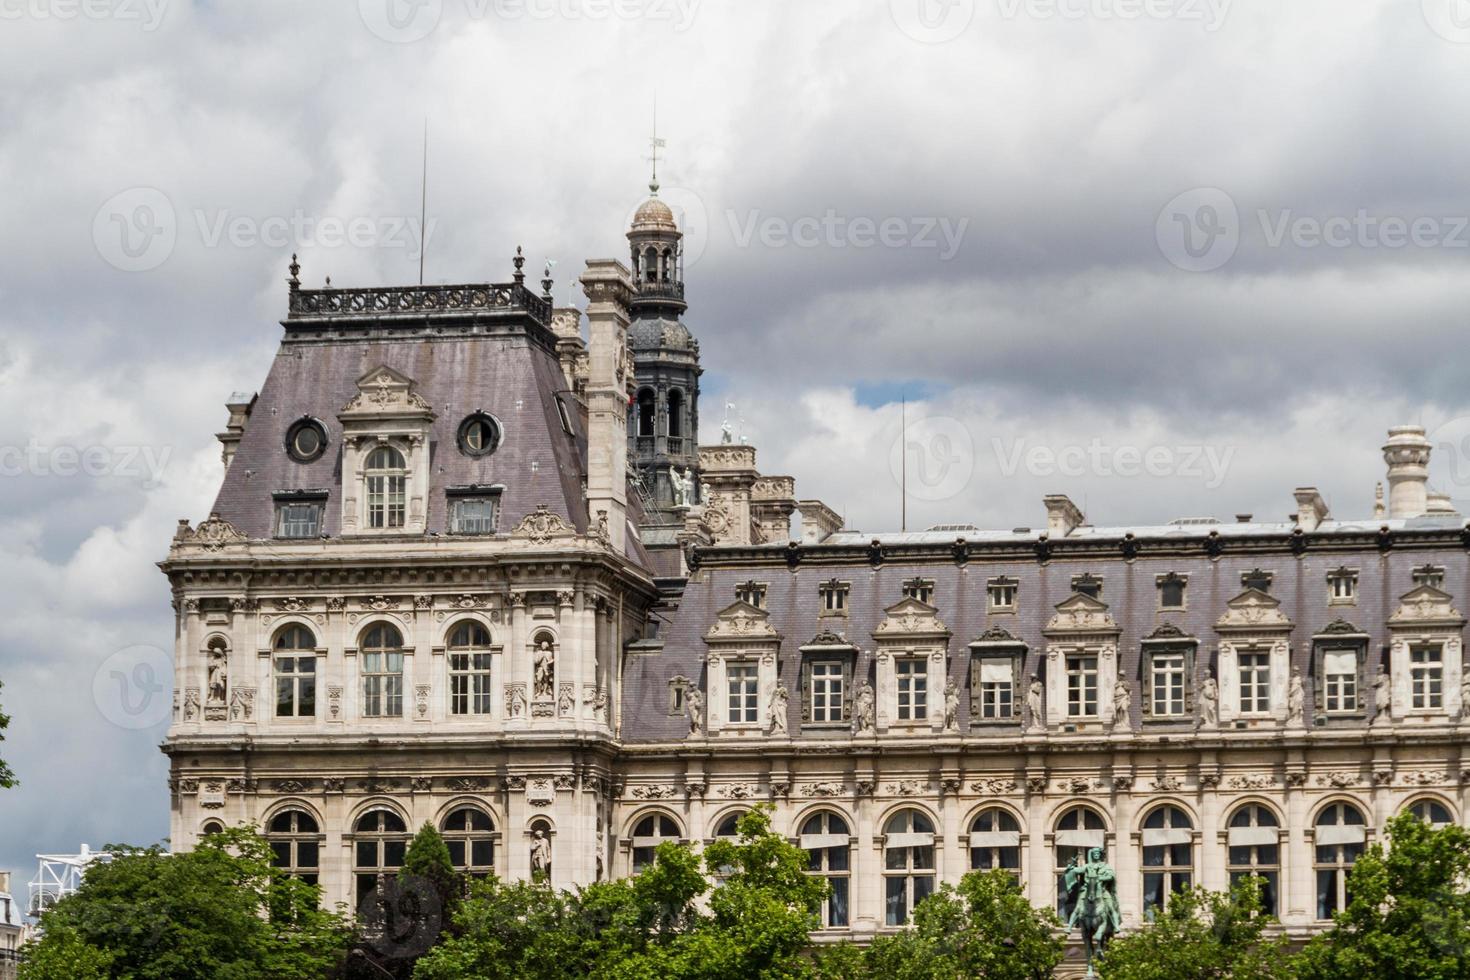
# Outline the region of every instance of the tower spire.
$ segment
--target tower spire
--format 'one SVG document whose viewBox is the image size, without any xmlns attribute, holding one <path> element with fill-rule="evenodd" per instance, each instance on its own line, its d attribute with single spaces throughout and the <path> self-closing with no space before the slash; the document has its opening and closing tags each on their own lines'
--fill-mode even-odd
<svg viewBox="0 0 1470 980">
<path fill-rule="evenodd" d="M 656 196 L 660 186 L 658 181 L 657 168 L 659 160 L 659 150 L 666 146 L 666 141 L 657 136 L 657 98 L 655 94 L 653 113 L 653 126 L 650 140 L 651 152 L 650 160 L 652 165 L 652 174 L 649 186 L 650 192 Z"/>
</svg>

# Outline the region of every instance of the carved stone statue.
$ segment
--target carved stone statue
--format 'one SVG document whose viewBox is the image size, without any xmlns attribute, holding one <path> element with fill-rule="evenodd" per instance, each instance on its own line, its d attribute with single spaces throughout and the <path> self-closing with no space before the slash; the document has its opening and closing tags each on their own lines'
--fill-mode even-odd
<svg viewBox="0 0 1470 980">
<path fill-rule="evenodd" d="M 685 706 L 690 728 L 690 735 L 700 735 L 704 725 L 704 700 L 700 691 L 696 688 L 690 688 L 687 693 Z"/>
<path fill-rule="evenodd" d="M 1470 667 L 1461 666 L 1460 701 L 1459 717 L 1463 719 L 1470 719 Z"/>
<path fill-rule="evenodd" d="M 1079 853 L 1064 873 L 1065 891 L 1073 906 L 1067 927 L 1069 933 L 1080 926 L 1087 957 L 1087 977 L 1095 976 L 1093 960 L 1102 953 L 1110 939 L 1121 931 L 1121 914 L 1117 896 L 1116 871 L 1104 861 L 1102 847 L 1092 847 L 1087 851 L 1085 861 Z"/>
<path fill-rule="evenodd" d="M 1372 725 L 1388 724 L 1390 718 L 1392 698 L 1389 676 L 1380 664 L 1377 672 L 1374 683 L 1375 714 Z"/>
<path fill-rule="evenodd" d="M 865 679 L 856 692 L 854 718 L 855 732 L 859 734 L 872 733 L 875 729 L 875 695 L 872 685 Z"/>
<path fill-rule="evenodd" d="M 693 466 L 685 467 L 680 481 L 684 498 L 684 504 L 687 506 L 692 506 L 696 504 L 696 489 L 694 469 Z"/>
<path fill-rule="evenodd" d="M 1207 677 L 1201 687 L 1199 698 L 1200 704 L 1199 724 L 1201 728 L 1212 729 L 1218 726 L 1219 718 L 1218 701 L 1219 697 L 1217 681 L 1212 677 Z"/>
<path fill-rule="evenodd" d="M 539 698 L 552 698 L 554 694 L 554 676 L 555 672 L 554 655 L 549 640 L 542 638 L 538 644 L 534 656 L 534 697 Z"/>
<path fill-rule="evenodd" d="M 1040 731 L 1045 729 L 1045 720 L 1043 712 L 1043 687 L 1039 677 L 1033 674 L 1031 678 L 1026 698 L 1029 731 Z"/>
<path fill-rule="evenodd" d="M 1120 679 L 1115 683 L 1113 691 L 1112 718 L 1112 725 L 1115 729 L 1119 727 L 1128 728 L 1131 723 L 1130 713 L 1131 709 L 1131 693 L 1126 682 Z"/>
<path fill-rule="evenodd" d="M 721 423 L 721 444 L 731 444 L 733 441 L 733 427 L 727 418 Z"/>
<path fill-rule="evenodd" d="M 1305 699 L 1303 683 L 1300 667 L 1293 667 L 1289 683 L 1287 703 L 1287 725 L 1293 727 L 1304 727 L 1304 713 Z"/>
<path fill-rule="evenodd" d="M 769 733 L 774 736 L 785 736 L 788 732 L 788 722 L 787 718 L 789 699 L 789 693 L 784 684 L 778 679 L 772 691 L 769 707 Z"/>
<path fill-rule="evenodd" d="M 530 859 L 533 877 L 545 879 L 550 878 L 551 868 L 551 847 L 550 842 L 543 831 L 539 828 L 533 831 L 533 839 L 531 844 Z"/>
<path fill-rule="evenodd" d="M 959 731 L 958 720 L 959 702 L 960 702 L 957 682 L 950 677 L 944 690 L 944 731 L 949 732 L 955 732 Z"/>
<path fill-rule="evenodd" d="M 227 655 L 223 649 L 216 647 L 211 652 L 208 666 L 207 685 L 207 703 L 211 705 L 226 705 L 228 689 Z"/>
<path fill-rule="evenodd" d="M 678 468 L 672 468 L 670 481 L 674 507 L 682 507 L 689 506 L 690 502 L 687 498 L 685 478 L 682 470 Z"/>
</svg>

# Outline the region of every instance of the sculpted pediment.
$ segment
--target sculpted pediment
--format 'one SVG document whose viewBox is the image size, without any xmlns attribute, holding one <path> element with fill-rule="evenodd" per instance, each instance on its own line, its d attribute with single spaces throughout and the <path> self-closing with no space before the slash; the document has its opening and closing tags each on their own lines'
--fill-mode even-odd
<svg viewBox="0 0 1470 980">
<path fill-rule="evenodd" d="M 345 415 L 422 414 L 433 416 L 429 404 L 413 390 L 415 383 L 412 379 L 392 368 L 382 365 L 367 372 L 356 381 L 358 392 L 341 411 Z"/>
<path fill-rule="evenodd" d="M 1435 587 L 1425 584 L 1417 587 L 1401 597 L 1399 608 L 1388 618 L 1389 627 L 1422 627 L 1428 625 L 1439 625 L 1457 628 L 1464 625 L 1465 619 L 1453 605 L 1452 597 L 1447 593 Z"/>
<path fill-rule="evenodd" d="M 1227 611 L 1216 623 L 1216 630 L 1258 630 L 1271 631 L 1290 630 L 1294 624 L 1280 609 L 1280 600 L 1258 589 L 1248 588 L 1227 603 Z"/>
<path fill-rule="evenodd" d="M 1111 615 L 1107 603 L 1083 593 L 1074 593 L 1054 607 L 1056 612 L 1045 628 L 1044 633 L 1119 633 L 1119 627 Z"/>
<path fill-rule="evenodd" d="M 945 624 L 938 620 L 936 608 L 915 598 L 909 597 L 885 609 L 885 619 L 874 629 L 874 637 L 879 638 L 922 636 L 949 636 L 950 632 Z"/>
<path fill-rule="evenodd" d="M 779 636 L 770 623 L 767 611 L 741 600 L 726 607 L 719 612 L 714 623 L 705 635 L 705 640 L 779 640 Z"/>
</svg>

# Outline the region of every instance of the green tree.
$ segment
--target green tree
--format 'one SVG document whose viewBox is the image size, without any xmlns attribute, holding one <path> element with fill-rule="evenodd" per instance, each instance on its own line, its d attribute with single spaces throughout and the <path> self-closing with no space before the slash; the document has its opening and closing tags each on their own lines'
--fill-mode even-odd
<svg viewBox="0 0 1470 980">
<path fill-rule="evenodd" d="M 1051 977 L 1064 952 L 1059 920 L 1051 910 L 1032 907 L 1009 872 L 994 870 L 967 874 L 957 888 L 947 884 L 917 906 L 912 917 L 912 928 L 893 936 L 881 937 L 859 955 L 844 945 L 821 951 L 816 956 L 817 974 L 824 980 L 855 980 L 859 977 L 883 977 L 887 980 L 929 980 L 933 978 L 985 977 L 989 980 L 1039 980 Z"/>
<path fill-rule="evenodd" d="M 259 834 L 243 826 L 209 837 L 190 853 L 170 854 L 158 848 L 109 847 L 113 860 L 90 866 L 79 890 L 56 904 L 42 916 L 43 938 L 29 947 L 19 975 L 25 980 L 73 980 L 77 977 L 105 976 L 144 980 L 246 980 L 252 978 L 316 980 L 332 972 L 340 961 L 349 934 L 340 916 L 319 909 L 319 891 L 272 868 L 270 846 Z"/>
<path fill-rule="evenodd" d="M 1274 920 L 1262 912 L 1260 897 L 1261 879 L 1247 878 L 1227 892 L 1212 892 L 1200 887 L 1171 896 L 1165 909 L 1149 924 L 1115 938 L 1099 965 L 1105 980 L 1172 980 L 1181 976 L 1209 980 L 1277 980 L 1291 975 L 1285 937 L 1269 938 L 1264 933 Z"/>
<path fill-rule="evenodd" d="M 1370 976 L 1378 980 L 1446 980 L 1470 976 L 1470 833 L 1455 825 L 1434 829 L 1411 814 L 1402 814 L 1387 823 L 1388 846 L 1374 844 L 1358 859 L 1348 877 L 1348 906 L 1336 915 L 1333 928 L 1310 941 L 1297 958 L 1301 980 Z"/>
<path fill-rule="evenodd" d="M 801 977 L 810 971 L 805 957 L 826 884 L 805 874 L 806 853 L 770 830 L 769 808 L 759 808 L 739 820 L 739 839 L 712 844 L 702 857 L 687 847 L 666 843 L 659 846 L 654 863 L 632 878 L 594 884 L 575 893 L 558 892 L 539 884 L 479 881 L 456 913 L 453 934 L 417 963 L 416 980 L 457 980 L 467 976 L 535 980 L 579 976 L 632 980 L 718 980 L 753 977 Z M 706 870 L 721 879 L 713 889 Z"/>
<path fill-rule="evenodd" d="M 19 784 L 13 772 L 4 761 L 0 758 L 0 789 L 11 788 Z M 4 732 L 10 722 L 10 718 L 0 709 L 0 742 L 4 741 Z M 3 683 L 0 683 L 0 690 L 3 690 Z"/>
</svg>

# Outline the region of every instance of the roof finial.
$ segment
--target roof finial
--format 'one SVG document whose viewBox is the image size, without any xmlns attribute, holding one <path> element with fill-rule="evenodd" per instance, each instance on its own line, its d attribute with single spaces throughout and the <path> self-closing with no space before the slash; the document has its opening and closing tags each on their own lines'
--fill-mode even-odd
<svg viewBox="0 0 1470 980">
<path fill-rule="evenodd" d="M 331 279 L 329 274 L 325 278 L 325 284 L 326 288 L 331 288 Z"/>
<path fill-rule="evenodd" d="M 666 145 L 666 141 L 657 137 L 657 97 L 655 94 L 653 116 L 653 128 L 650 143 L 652 152 L 650 159 L 652 166 L 652 175 L 649 187 L 651 194 L 656 196 L 660 186 L 657 174 L 658 158 L 658 151 Z"/>
<path fill-rule="evenodd" d="M 291 257 L 291 262 L 289 266 L 290 277 L 288 283 L 290 291 L 294 292 L 298 290 L 300 286 L 299 272 L 301 267 L 297 259 L 297 255 L 294 252 Z"/>
<path fill-rule="evenodd" d="M 525 278 L 523 267 L 526 261 L 524 257 L 522 247 L 518 245 L 513 262 L 515 272 L 513 277 L 516 285 L 523 285 Z"/>
<path fill-rule="evenodd" d="M 552 299 L 552 290 L 553 284 L 552 273 L 552 269 L 555 264 L 555 260 L 547 258 L 545 266 L 543 276 L 541 283 L 543 290 L 543 298 L 550 302 Z"/>
</svg>

